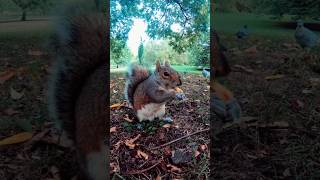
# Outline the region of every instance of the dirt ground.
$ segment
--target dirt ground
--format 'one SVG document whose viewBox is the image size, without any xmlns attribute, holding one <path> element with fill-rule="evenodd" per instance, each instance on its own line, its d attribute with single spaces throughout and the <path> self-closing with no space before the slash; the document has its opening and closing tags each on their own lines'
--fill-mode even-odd
<svg viewBox="0 0 320 180">
<path fill-rule="evenodd" d="M 110 161 L 112 177 L 116 179 L 154 179 L 158 178 L 167 179 L 179 179 L 183 178 L 188 179 L 207 179 L 209 176 L 209 151 L 208 147 L 210 141 L 208 131 L 191 136 L 163 147 L 159 146 L 194 132 L 197 132 L 209 128 L 209 88 L 208 84 L 209 80 L 200 75 L 182 74 L 182 89 L 188 99 L 180 101 L 176 99 L 166 105 L 166 116 L 173 118 L 173 123 L 167 123 L 162 120 L 151 122 L 145 122 L 139 123 L 133 112 L 133 110 L 127 107 L 111 110 L 111 122 L 110 127 L 115 131 L 111 133 L 110 142 L 111 146 Z M 125 80 L 121 74 L 111 76 L 111 104 L 123 103 L 124 99 L 124 88 Z M 177 161 L 172 160 L 172 153 L 182 151 L 186 153 L 182 155 L 185 160 Z M 133 139 L 137 139 L 132 143 L 134 147 L 127 142 Z M 151 150 L 156 147 L 158 149 Z"/>
<path fill-rule="evenodd" d="M 251 36 L 249 39 L 239 40 L 234 37 L 222 34 L 221 39 L 223 43 L 228 49 L 227 53 L 233 72 L 226 78 L 219 81 L 231 89 L 241 105 L 243 118 L 241 123 L 224 125 L 225 129 L 214 136 L 212 141 L 213 147 L 211 156 L 213 165 L 211 169 L 212 177 L 216 179 L 320 179 L 320 86 L 319 61 L 320 57 L 316 50 L 305 56 L 302 49 L 292 40 L 273 40 L 266 38 L 256 38 Z"/>
<path fill-rule="evenodd" d="M 55 127 L 53 122 L 49 120 L 47 110 L 47 101 L 46 97 L 47 89 L 47 75 L 50 70 L 48 67 L 53 60 L 48 53 L 44 40 L 22 39 L 17 38 L 4 40 L 0 43 L 0 71 L 1 75 L 0 92 L 0 139 L 2 140 L 8 137 L 24 133 L 17 139 L 22 140 L 22 143 L 15 143 L 7 145 L 0 145 L 0 180 L 25 179 L 35 180 L 38 179 L 53 179 L 55 178 L 70 179 L 75 176 L 78 169 L 76 162 L 74 149 L 66 139 L 59 141 L 60 133 Z"/>
</svg>

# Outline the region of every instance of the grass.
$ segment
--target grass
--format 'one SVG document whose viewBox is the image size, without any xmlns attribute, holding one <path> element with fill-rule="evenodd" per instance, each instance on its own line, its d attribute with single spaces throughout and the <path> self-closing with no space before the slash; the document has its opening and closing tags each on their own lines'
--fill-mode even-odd
<svg viewBox="0 0 320 180">
<path fill-rule="evenodd" d="M 197 70 L 197 67 L 196 66 L 180 65 L 172 65 L 173 68 L 177 71 L 181 73 L 199 74 L 201 74 L 202 71 Z M 115 69 L 110 69 L 110 72 L 114 74 L 115 73 L 125 73 L 127 71 L 127 67 L 120 67 L 116 69 L 114 68 Z M 150 68 L 153 69 L 155 69 L 155 67 Z"/>
<path fill-rule="evenodd" d="M 18 41 L 25 40 L 41 40 L 46 38 L 52 34 L 52 25 L 51 21 L 47 20 L 35 20 L 33 21 L 25 21 L 5 22 L 1 22 L 0 25 L 0 39 L 5 40 L 11 41 L 18 40 Z"/>
<path fill-rule="evenodd" d="M 243 25 L 247 24 L 251 34 L 269 38 L 272 40 L 283 39 L 294 39 L 294 29 L 280 28 L 282 27 L 277 26 L 277 22 L 288 22 L 292 21 L 289 17 L 285 17 L 280 21 L 272 19 L 271 20 L 271 16 L 265 15 L 260 15 L 241 13 L 228 13 L 216 12 L 213 18 L 215 20 L 213 25 L 218 32 L 223 32 L 227 34 L 235 34 Z M 320 35 L 320 32 L 315 32 L 319 35 Z"/>
</svg>

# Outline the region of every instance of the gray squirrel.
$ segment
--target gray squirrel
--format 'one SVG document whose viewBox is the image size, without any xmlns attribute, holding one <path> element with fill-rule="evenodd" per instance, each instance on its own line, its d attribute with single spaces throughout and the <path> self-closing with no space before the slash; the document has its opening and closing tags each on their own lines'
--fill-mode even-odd
<svg viewBox="0 0 320 180">
<path fill-rule="evenodd" d="M 156 68 L 153 73 L 149 72 L 146 68 L 138 65 L 132 65 L 128 72 L 127 77 L 125 92 L 125 96 L 128 101 L 133 108 L 139 120 L 140 121 L 147 120 L 152 121 L 156 118 L 162 118 L 165 114 L 165 104 L 170 101 L 176 97 L 176 87 L 182 85 L 181 78 L 178 72 L 171 67 L 167 61 L 162 66 L 158 60 L 156 63 Z"/>
<path fill-rule="evenodd" d="M 81 179 L 104 180 L 108 178 L 107 161 L 108 145 L 104 143 L 106 138 L 107 121 L 108 115 L 107 104 L 109 96 L 108 81 L 108 74 L 109 68 L 107 60 L 109 55 L 109 49 L 107 45 L 107 41 L 109 34 L 105 31 L 106 27 L 106 20 L 102 12 L 96 7 L 98 0 L 94 1 L 86 1 L 66 8 L 61 17 L 56 24 L 57 29 L 52 43 L 56 51 L 55 61 L 52 67 L 52 71 L 49 77 L 48 97 L 49 115 L 69 136 L 74 142 L 77 153 L 78 164 L 81 168 L 77 179 Z"/>
</svg>

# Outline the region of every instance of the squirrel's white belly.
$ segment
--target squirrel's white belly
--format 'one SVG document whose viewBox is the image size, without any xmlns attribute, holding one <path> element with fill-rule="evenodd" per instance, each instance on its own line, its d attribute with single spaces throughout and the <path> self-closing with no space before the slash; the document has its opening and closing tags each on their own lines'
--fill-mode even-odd
<svg viewBox="0 0 320 180">
<path fill-rule="evenodd" d="M 140 121 L 147 120 L 152 121 L 156 118 L 158 117 L 159 118 L 163 117 L 165 114 L 165 104 L 161 104 L 151 103 L 144 106 L 139 110 L 137 110 L 137 116 L 139 120 Z"/>
</svg>

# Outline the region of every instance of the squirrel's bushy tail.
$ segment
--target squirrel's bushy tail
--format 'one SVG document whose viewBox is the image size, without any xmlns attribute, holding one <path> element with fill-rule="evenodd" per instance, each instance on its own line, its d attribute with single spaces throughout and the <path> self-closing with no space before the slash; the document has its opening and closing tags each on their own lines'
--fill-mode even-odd
<svg viewBox="0 0 320 180">
<path fill-rule="evenodd" d="M 129 67 L 129 69 L 127 73 L 127 77 L 125 89 L 125 97 L 132 106 L 133 104 L 133 98 L 135 90 L 139 84 L 145 80 L 150 76 L 150 72 L 147 68 L 140 66 L 136 64 L 130 64 Z"/>
<path fill-rule="evenodd" d="M 57 28 L 53 43 L 54 44 L 56 56 L 55 61 L 52 67 L 49 82 L 48 95 L 49 113 L 52 118 L 62 126 L 68 132 L 70 136 L 74 136 L 75 128 L 74 116 L 75 110 L 75 104 L 84 82 L 92 72 L 107 61 L 108 51 L 106 44 L 107 35 L 105 29 L 105 24 L 103 15 L 95 6 L 93 2 L 90 8 L 90 1 L 86 1 L 85 5 L 88 7 L 83 7 L 84 4 L 72 5 L 72 7 L 65 8 L 61 18 L 57 22 L 56 26 Z"/>
<path fill-rule="evenodd" d="M 220 43 L 220 39 L 216 31 L 214 29 L 213 34 L 213 46 L 211 46 L 213 54 L 213 62 L 212 64 L 215 70 L 215 75 L 216 77 L 228 75 L 231 71 L 228 61 L 224 52 L 227 49 Z"/>
</svg>

